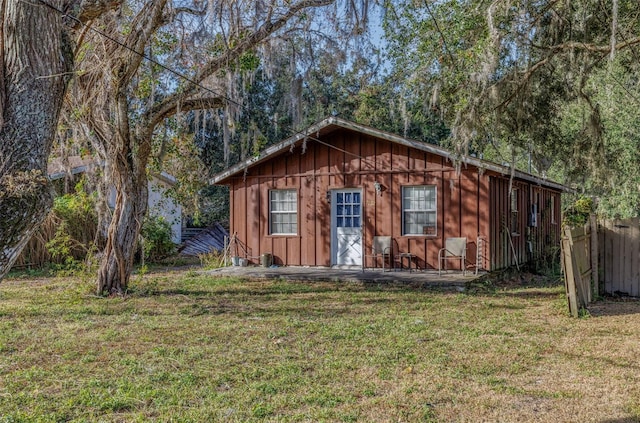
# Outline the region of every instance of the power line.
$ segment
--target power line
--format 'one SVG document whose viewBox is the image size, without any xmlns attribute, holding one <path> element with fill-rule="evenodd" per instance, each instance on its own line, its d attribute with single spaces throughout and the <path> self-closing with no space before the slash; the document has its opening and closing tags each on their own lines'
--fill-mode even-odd
<svg viewBox="0 0 640 423">
<path fill-rule="evenodd" d="M 85 28 L 105 38 L 123 48 L 139 56 L 153 64 L 158 66 L 178 77 L 204 90 L 238 106 L 241 107 L 243 105 L 214 90 L 204 86 L 180 72 L 173 69 L 168 66 L 161 63 L 142 52 L 139 52 L 113 37 L 105 32 L 88 25 L 81 21 L 76 17 L 69 14 L 51 4 L 50 4 L 43 0 L 37 0 L 43 5 L 57 12 L 63 16 L 68 18 L 76 22 Z"/>
<path fill-rule="evenodd" d="M 432 12 L 430 6 L 429 8 L 428 0 L 425 0 L 424 4 L 426 9 L 434 24 L 436 29 L 439 34 L 444 47 L 450 58 L 453 64 L 456 69 L 458 68 L 456 60 L 448 47 L 446 39 L 443 32 L 440 28 L 438 21 L 436 17 Z"/>
<path fill-rule="evenodd" d="M 41 4 L 50 9 L 76 22 L 85 28 L 105 38 L 119 46 L 141 57 L 151 63 L 158 66 L 174 75 L 186 81 L 203 90 L 221 98 L 226 101 L 234 104 L 245 111 L 249 111 L 247 106 L 232 99 L 210 88 L 204 86 L 197 81 L 178 71 L 166 65 L 159 62 L 143 52 L 139 52 L 105 32 L 88 25 L 83 22 L 76 17 L 66 13 L 65 11 L 43 0 L 36 0 Z M 341 152 L 354 156 L 366 162 L 371 161 L 359 155 L 339 148 L 301 131 L 289 126 L 289 132 L 293 135 L 300 135 Z M 278 124 L 275 120 L 270 119 L 271 123 Z"/>
</svg>

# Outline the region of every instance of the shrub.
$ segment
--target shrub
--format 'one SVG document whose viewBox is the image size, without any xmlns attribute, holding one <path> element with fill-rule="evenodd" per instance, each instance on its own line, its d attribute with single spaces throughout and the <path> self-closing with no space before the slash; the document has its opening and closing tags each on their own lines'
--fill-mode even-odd
<svg viewBox="0 0 640 423">
<path fill-rule="evenodd" d="M 207 269 L 213 269 L 223 267 L 224 261 L 224 256 L 221 252 L 217 251 L 213 251 L 208 253 L 198 255 L 202 266 Z"/>
<path fill-rule="evenodd" d="M 97 225 L 97 219 L 95 211 L 95 194 L 89 194 L 85 187 L 85 180 L 83 179 L 76 185 L 73 193 L 63 195 L 55 198 L 53 207 L 47 218 L 26 246 L 17 262 L 18 265 L 27 263 L 37 266 L 43 266 L 48 263 L 58 270 L 66 270 L 73 271 L 82 270 L 84 260 L 89 252 L 95 248 L 94 244 Z"/>
<path fill-rule="evenodd" d="M 142 231 L 142 242 L 145 259 L 152 261 L 157 261 L 167 257 L 175 252 L 175 246 L 172 240 L 171 225 L 163 216 L 147 216 L 143 224 Z"/>
<path fill-rule="evenodd" d="M 564 214 L 564 224 L 574 227 L 584 226 L 589 219 L 589 215 L 594 212 L 595 209 L 593 200 L 588 197 L 581 196 L 572 204 L 568 207 Z"/>
</svg>

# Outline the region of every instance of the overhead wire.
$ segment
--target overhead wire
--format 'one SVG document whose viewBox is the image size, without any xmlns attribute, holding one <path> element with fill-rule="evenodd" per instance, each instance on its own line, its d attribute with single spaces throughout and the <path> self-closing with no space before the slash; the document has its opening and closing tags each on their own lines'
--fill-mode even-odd
<svg viewBox="0 0 640 423">
<path fill-rule="evenodd" d="M 203 85 L 199 82 L 181 72 L 174 69 L 156 60 L 143 52 L 140 52 L 128 46 L 116 38 L 92 26 L 86 24 L 76 17 L 67 13 L 63 10 L 43 0 L 35 0 L 46 7 L 74 21 L 86 29 L 141 57 L 145 60 L 163 69 L 177 77 L 186 81 L 203 90 L 239 107 L 247 111 L 247 106 L 217 91 Z M 291 136 L 300 136 L 341 152 L 355 157 L 374 165 L 374 169 L 376 163 L 373 163 L 368 159 L 355 153 L 342 149 L 329 143 L 324 142 L 308 133 L 301 131 L 289 126 L 288 129 Z M 278 124 L 274 119 L 271 123 Z"/>
<path fill-rule="evenodd" d="M 178 71 L 154 59 L 143 52 L 140 52 L 128 46 L 124 43 L 104 32 L 92 26 L 86 24 L 76 17 L 67 13 L 63 10 L 43 0 L 36 0 L 40 3 L 47 7 L 76 22 L 88 30 L 93 32 L 105 38 L 119 46 L 141 57 L 151 63 L 158 66 L 176 76 L 204 90 L 238 106 L 242 106 L 241 104 L 210 88 L 204 86 L 197 81 Z"/>
</svg>

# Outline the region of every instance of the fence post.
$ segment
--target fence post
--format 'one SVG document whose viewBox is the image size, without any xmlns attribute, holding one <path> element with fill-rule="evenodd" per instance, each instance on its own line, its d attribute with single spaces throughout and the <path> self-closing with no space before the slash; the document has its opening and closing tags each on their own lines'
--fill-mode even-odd
<svg viewBox="0 0 640 423">
<path fill-rule="evenodd" d="M 565 285 L 570 313 L 573 317 L 578 317 L 578 301 L 576 289 L 574 269 L 572 253 L 572 239 L 570 227 L 566 226 L 564 228 L 564 233 L 562 237 L 562 262 L 565 275 Z"/>
<path fill-rule="evenodd" d="M 594 297 L 599 297 L 599 266 L 598 259 L 599 255 L 598 236 L 598 226 L 597 219 L 595 214 L 591 214 L 589 218 L 590 222 L 591 230 L 590 236 L 591 248 L 591 256 L 590 261 L 592 272 L 591 274 L 592 278 L 592 290 Z"/>
</svg>

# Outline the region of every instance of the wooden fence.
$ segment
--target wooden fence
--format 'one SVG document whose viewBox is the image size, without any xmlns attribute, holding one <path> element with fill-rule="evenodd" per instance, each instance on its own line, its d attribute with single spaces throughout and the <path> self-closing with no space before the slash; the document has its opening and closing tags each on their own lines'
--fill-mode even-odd
<svg viewBox="0 0 640 423">
<path fill-rule="evenodd" d="M 607 294 L 636 296 L 640 296 L 640 218 L 601 221 L 599 227 L 599 267 L 602 292 Z"/>
<path fill-rule="evenodd" d="M 604 294 L 624 296 L 640 296 L 640 219 L 612 220 L 602 220 L 597 222 L 593 215 L 585 228 L 571 228 L 565 227 L 562 240 L 562 263 L 569 308 L 572 315 L 577 316 L 580 309 L 588 306 L 594 296 Z"/>
<path fill-rule="evenodd" d="M 592 300 L 592 294 L 597 292 L 597 273 L 592 270 L 598 266 L 592 263 L 594 257 L 597 261 L 597 255 L 592 254 L 593 251 L 598 251 L 597 246 L 592 244 L 598 239 L 593 235 L 592 225 L 588 224 L 581 228 L 575 228 L 565 227 L 562 239 L 562 253 L 561 258 L 563 271 L 565 278 L 565 285 L 569 309 L 572 316 L 578 317 L 580 309 L 586 308 Z"/>
</svg>

